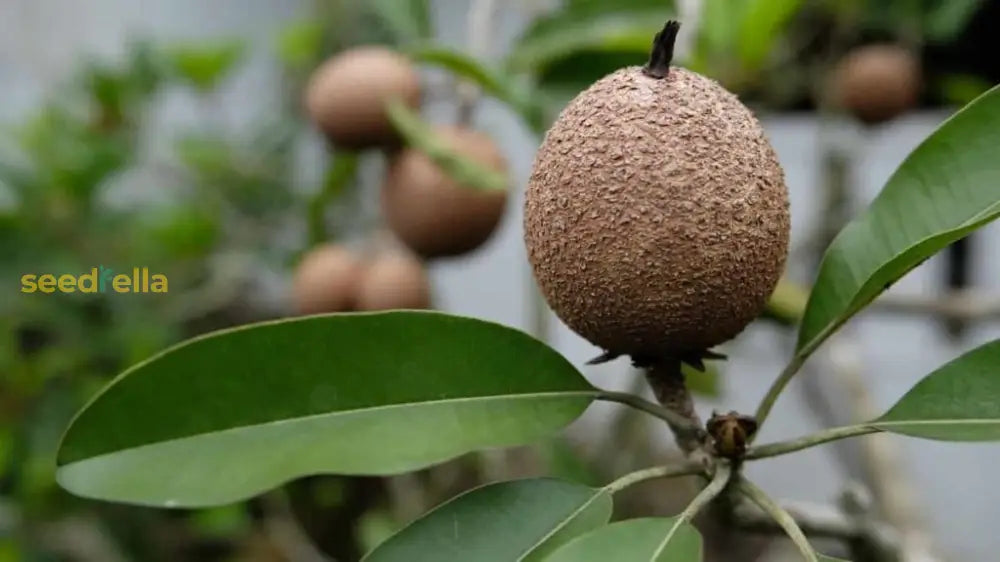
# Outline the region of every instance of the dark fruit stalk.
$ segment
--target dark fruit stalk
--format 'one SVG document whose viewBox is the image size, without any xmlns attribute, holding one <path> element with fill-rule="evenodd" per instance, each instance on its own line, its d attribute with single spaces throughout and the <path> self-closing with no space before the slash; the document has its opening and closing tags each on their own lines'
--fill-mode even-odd
<svg viewBox="0 0 1000 562">
<path fill-rule="evenodd" d="M 648 76 L 659 79 L 665 78 L 669 73 L 670 67 L 673 57 L 675 43 L 680 27 L 680 23 L 671 19 L 665 25 L 663 29 L 655 35 L 652 49 L 649 60 L 643 69 L 643 73 Z"/>
</svg>

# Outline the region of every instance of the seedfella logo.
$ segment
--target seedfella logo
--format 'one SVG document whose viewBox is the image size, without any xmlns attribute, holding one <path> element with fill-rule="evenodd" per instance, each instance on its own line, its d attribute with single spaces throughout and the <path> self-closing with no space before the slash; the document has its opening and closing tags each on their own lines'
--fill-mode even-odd
<svg viewBox="0 0 1000 562">
<path fill-rule="evenodd" d="M 131 272 L 115 274 L 115 270 L 101 265 L 84 274 L 77 275 L 69 274 L 58 275 L 50 274 L 26 274 L 21 277 L 21 293 L 72 293 L 76 292 L 87 293 L 168 293 L 168 280 L 164 274 L 151 274 L 148 268 L 132 268 Z"/>
</svg>

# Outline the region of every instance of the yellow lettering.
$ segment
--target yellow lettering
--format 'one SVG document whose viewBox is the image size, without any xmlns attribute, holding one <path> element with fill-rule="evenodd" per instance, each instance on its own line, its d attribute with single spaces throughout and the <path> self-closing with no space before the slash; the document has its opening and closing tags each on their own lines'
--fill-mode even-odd
<svg viewBox="0 0 1000 562">
<path fill-rule="evenodd" d="M 21 277 L 21 281 L 22 285 L 21 292 L 26 293 L 32 293 L 36 292 L 38 288 L 36 282 L 37 275 L 33 274 L 26 274 Z"/>
<path fill-rule="evenodd" d="M 38 279 L 38 286 L 40 291 L 44 293 L 54 293 L 56 284 L 56 279 L 54 275 L 50 274 L 43 274 Z"/>
<path fill-rule="evenodd" d="M 92 268 L 91 273 L 80 275 L 77 284 L 79 291 L 85 293 L 96 293 L 98 288 L 98 272 L 97 268 Z"/>
<path fill-rule="evenodd" d="M 131 280 L 128 275 L 124 274 L 118 274 L 113 279 L 112 286 L 115 292 L 124 293 L 129 292 L 131 283 Z"/>
<path fill-rule="evenodd" d="M 154 274 L 152 277 L 152 292 L 157 293 L 168 293 L 168 281 L 165 275 L 161 274 Z"/>
<path fill-rule="evenodd" d="M 58 278 L 58 287 L 59 291 L 66 293 L 71 293 L 76 291 L 76 279 L 73 275 L 65 274 Z"/>
</svg>

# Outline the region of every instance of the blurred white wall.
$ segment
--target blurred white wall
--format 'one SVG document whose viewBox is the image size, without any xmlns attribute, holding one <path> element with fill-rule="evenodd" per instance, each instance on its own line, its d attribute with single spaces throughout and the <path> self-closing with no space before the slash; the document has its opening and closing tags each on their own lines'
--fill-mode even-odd
<svg viewBox="0 0 1000 562">
<path fill-rule="evenodd" d="M 310 3 L 303 0 L 0 0 L 0 123 L 16 119 L 85 56 L 118 56 L 129 37 L 152 37 L 166 40 L 224 36 L 247 37 L 254 46 L 251 63 L 227 86 L 224 99 L 228 121 L 248 119 L 274 99 L 278 74 L 268 53 L 276 27 Z M 1000 546 L 1000 537 L 991 526 L 1000 513 L 991 468 L 1000 464 L 1000 447 L 993 445 L 953 445 L 898 438 L 910 467 L 903 472 L 914 479 L 928 518 L 933 522 L 935 537 L 956 560 L 991 560 Z M 468 258 L 435 265 L 433 272 L 440 303 L 448 310 L 527 328 L 531 314 L 528 293 L 529 274 L 521 240 L 520 193 L 510 206 L 503 228 L 484 250 Z M 998 325 L 977 329 L 958 347 L 944 342 L 930 322 L 865 316 L 853 324 L 862 343 L 871 391 L 880 409 L 889 406 L 924 373 L 965 349 L 1000 334 Z M 816 217 L 817 125 L 810 117 L 765 116 L 764 120 L 786 170 L 792 197 L 793 239 L 800 241 Z M 704 416 L 714 407 L 751 412 L 771 379 L 781 369 L 788 342 L 774 329 L 756 325 L 733 344 L 724 400 L 700 407 Z M 797 499 L 826 501 L 838 494 L 841 475 L 829 446 L 796 455 L 749 465 L 749 474 L 774 494 Z M 855 171 L 861 205 L 872 197 L 902 159 L 943 117 L 937 114 L 909 116 L 877 132 L 858 138 Z M 523 187 L 537 143 L 507 111 L 488 100 L 477 115 L 477 125 L 494 135 L 507 152 L 514 175 Z M 764 431 L 764 441 L 803 434 L 819 428 L 793 384 Z M 438 1 L 436 15 L 442 40 L 456 45 L 464 41 L 465 1 Z M 1000 290 L 1000 258 L 997 254 L 998 230 L 991 226 L 980 237 L 977 249 L 987 267 L 978 274 L 977 283 Z M 892 290 L 901 292 L 930 291 L 936 289 L 941 261 L 936 258 L 915 271 Z M 553 342 L 578 365 L 598 351 L 559 325 Z M 597 384 L 626 387 L 626 365 L 616 364 L 587 370 Z M 185 100 L 165 100 L 163 124 L 197 121 L 197 114 Z M 511 9 L 498 24 L 499 41 L 509 43 L 520 25 Z M 611 406 L 599 405 L 575 429 L 584 434 L 599 431 L 601 416 Z M 430 115 L 447 118 L 446 108 L 432 108 Z"/>
</svg>

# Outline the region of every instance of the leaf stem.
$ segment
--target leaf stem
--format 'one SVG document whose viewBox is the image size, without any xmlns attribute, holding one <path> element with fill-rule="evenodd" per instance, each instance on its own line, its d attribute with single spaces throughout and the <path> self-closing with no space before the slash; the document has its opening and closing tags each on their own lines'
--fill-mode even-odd
<svg viewBox="0 0 1000 562">
<path fill-rule="evenodd" d="M 753 447 L 749 449 L 745 457 L 746 460 L 755 460 L 778 456 L 798 451 L 822 444 L 842 439 L 881 432 L 880 428 L 864 425 L 854 425 L 828 429 L 801 437 L 796 439 Z"/>
<path fill-rule="evenodd" d="M 779 375 L 768 390 L 758 407 L 754 416 L 758 423 L 758 427 L 762 426 L 772 409 L 778 398 L 790 381 L 803 365 L 805 361 L 805 356 L 797 354 L 793 358 Z"/>
<path fill-rule="evenodd" d="M 692 501 L 676 519 L 673 525 L 659 545 L 651 559 L 656 560 L 664 551 L 677 531 L 684 523 L 688 522 L 703 508 L 722 492 L 728 484 L 733 473 L 731 466 L 727 463 L 718 463 L 715 469 L 715 473 L 712 480 Z"/>
<path fill-rule="evenodd" d="M 650 480 L 660 478 L 672 478 L 682 476 L 695 475 L 703 472 L 704 468 L 701 464 L 695 463 L 667 465 L 650 467 L 632 472 L 621 477 L 606 485 L 605 490 L 612 494 L 639 483 Z"/>
<path fill-rule="evenodd" d="M 307 210 L 307 223 L 310 246 L 327 240 L 328 236 L 325 221 L 325 213 L 327 206 L 343 193 L 347 185 L 355 176 L 357 172 L 359 162 L 357 153 L 340 152 L 327 172 L 320 190 L 309 200 Z"/>
<path fill-rule="evenodd" d="M 611 391 L 605 390 L 599 390 L 594 399 L 598 400 L 621 403 L 666 421 L 673 428 L 678 428 L 682 430 L 697 430 L 689 419 L 669 409 L 649 401 L 637 395 L 624 392 Z"/>
<path fill-rule="evenodd" d="M 795 544 L 808 562 L 819 562 L 817 555 L 805 535 L 791 515 L 779 505 L 764 491 L 746 479 L 741 478 L 738 485 L 739 490 L 773 518 Z"/>
</svg>

